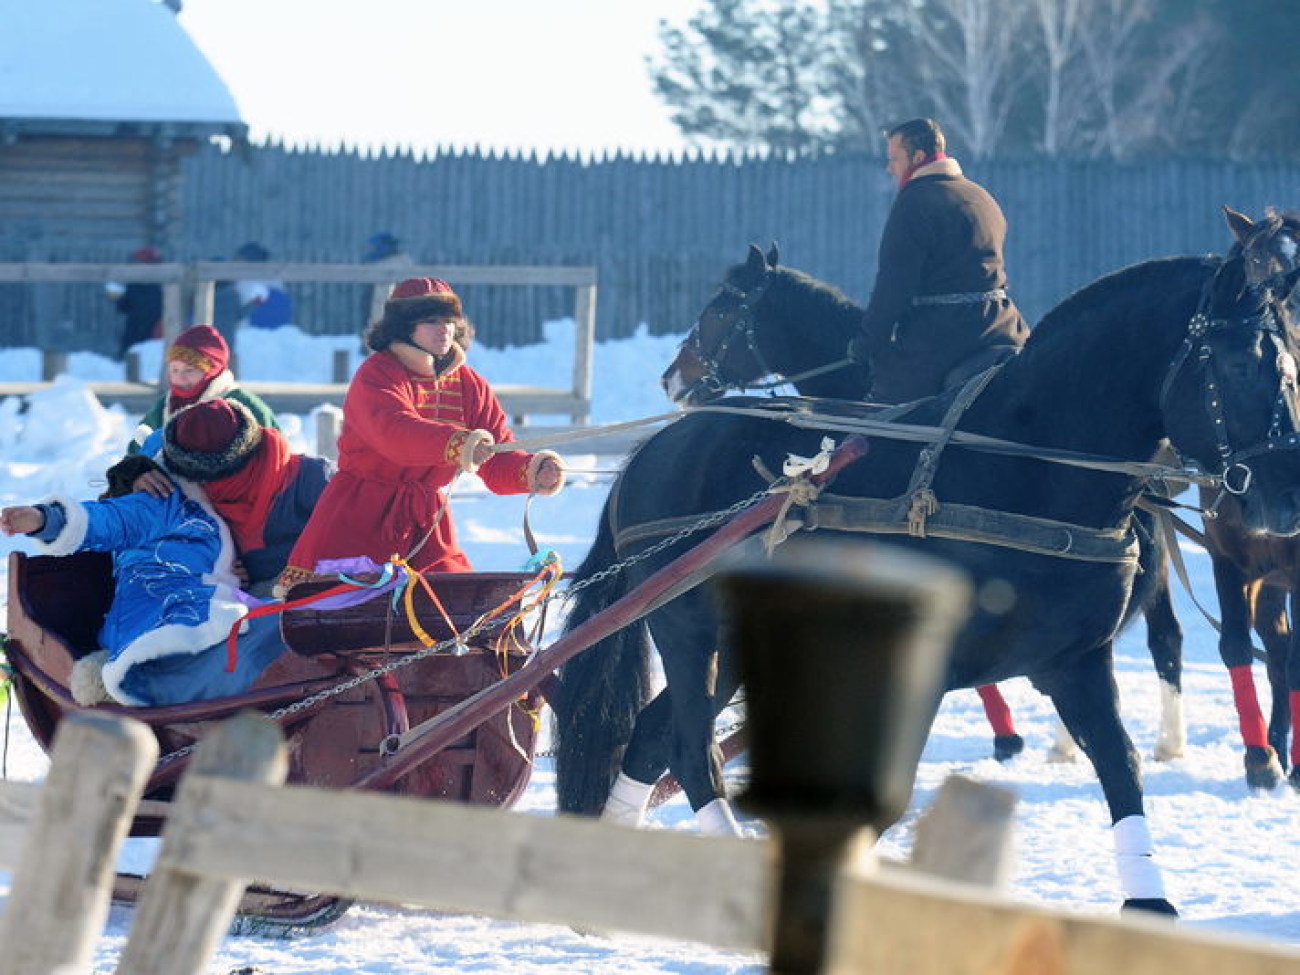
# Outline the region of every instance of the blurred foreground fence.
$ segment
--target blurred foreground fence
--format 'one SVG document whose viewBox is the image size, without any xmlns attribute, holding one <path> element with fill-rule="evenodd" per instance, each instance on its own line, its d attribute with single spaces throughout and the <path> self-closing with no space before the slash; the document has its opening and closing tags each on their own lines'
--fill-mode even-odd
<svg viewBox="0 0 1300 975">
<path fill-rule="evenodd" d="M 225 933 L 241 888 L 250 879 L 390 903 L 699 941 L 734 950 L 764 952 L 770 945 L 775 851 L 766 840 L 704 838 L 670 831 L 637 831 L 593 821 L 517 814 L 393 796 L 281 786 L 285 765 L 280 731 L 262 717 L 246 714 L 231 720 L 204 742 L 176 797 L 157 864 L 136 911 L 116 970 L 134 975 L 195 975 L 205 971 Z M 1006 843 L 1011 806 L 964 779 L 947 782 L 919 827 L 914 861 L 925 858 L 931 876 L 857 857 L 837 879 L 827 972 L 869 975 L 1111 975 L 1118 971 L 1152 975 L 1289 975 L 1300 972 L 1300 953 L 1249 941 L 1190 932 L 1164 920 L 1087 918 L 1011 903 L 986 887 L 933 876 L 937 872 L 988 885 Z M 22 975 L 88 971 L 107 914 L 114 859 L 155 753 L 145 726 L 126 718 L 77 716 L 62 725 L 44 785 L 0 783 L 0 868 L 18 867 L 0 927 L 5 936 L 0 973 Z"/>
</svg>

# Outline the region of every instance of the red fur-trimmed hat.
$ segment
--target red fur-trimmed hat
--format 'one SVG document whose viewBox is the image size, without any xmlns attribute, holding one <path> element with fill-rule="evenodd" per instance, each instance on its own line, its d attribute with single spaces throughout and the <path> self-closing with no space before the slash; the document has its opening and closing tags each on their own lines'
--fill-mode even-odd
<svg viewBox="0 0 1300 975">
<path fill-rule="evenodd" d="M 409 321 L 416 321 L 426 317 L 463 318 L 462 302 L 447 282 L 441 279 L 424 277 L 403 280 L 396 285 L 389 297 L 388 302 L 401 308 L 404 318 Z"/>
<path fill-rule="evenodd" d="M 180 333 L 168 350 L 167 361 L 178 360 L 201 370 L 208 379 L 216 376 L 228 367 L 230 355 L 229 347 L 221 335 L 213 326 L 204 324 L 194 326 Z"/>
</svg>

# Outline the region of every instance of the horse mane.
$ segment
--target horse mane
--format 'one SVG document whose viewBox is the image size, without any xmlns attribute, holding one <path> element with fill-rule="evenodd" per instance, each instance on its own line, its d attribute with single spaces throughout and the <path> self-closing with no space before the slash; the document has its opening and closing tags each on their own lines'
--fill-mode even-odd
<svg viewBox="0 0 1300 975">
<path fill-rule="evenodd" d="M 1204 274 L 1206 269 L 1218 266 L 1222 262 L 1217 256 L 1199 257 L 1171 257 L 1148 260 L 1114 271 L 1080 288 L 1048 312 L 1032 330 L 1026 345 L 1026 349 L 1053 338 L 1058 332 L 1099 316 L 1113 315 L 1117 307 L 1128 313 L 1144 304 L 1160 301 L 1169 285 L 1170 268 L 1184 265 L 1188 274 Z"/>
</svg>

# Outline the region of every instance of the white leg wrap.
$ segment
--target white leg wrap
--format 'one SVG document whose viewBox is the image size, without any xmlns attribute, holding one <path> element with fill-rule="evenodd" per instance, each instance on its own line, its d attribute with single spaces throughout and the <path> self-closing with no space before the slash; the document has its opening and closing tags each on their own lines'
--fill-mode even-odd
<svg viewBox="0 0 1300 975">
<path fill-rule="evenodd" d="M 723 798 L 717 798 L 695 812 L 701 834 L 716 836 L 740 836 L 745 835 L 735 818 L 729 802 Z"/>
<path fill-rule="evenodd" d="M 1162 680 L 1160 684 L 1161 696 L 1161 729 L 1154 752 L 1154 757 L 1160 761 L 1167 761 L 1181 757 L 1185 753 L 1186 739 L 1186 730 L 1182 694 L 1171 685 Z"/>
<path fill-rule="evenodd" d="M 601 819 L 615 824 L 636 827 L 643 825 L 646 808 L 655 783 L 642 783 L 620 772 L 612 787 L 611 792 L 603 809 Z"/>
<path fill-rule="evenodd" d="M 1114 825 L 1112 831 L 1121 890 L 1125 899 L 1162 899 L 1166 897 L 1160 871 L 1153 858 L 1153 844 L 1145 816 L 1134 815 L 1122 819 Z"/>
</svg>

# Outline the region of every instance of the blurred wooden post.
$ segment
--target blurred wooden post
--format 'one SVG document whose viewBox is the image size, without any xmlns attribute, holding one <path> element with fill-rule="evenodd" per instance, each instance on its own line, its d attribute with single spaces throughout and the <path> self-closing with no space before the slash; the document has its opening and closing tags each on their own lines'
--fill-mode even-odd
<svg viewBox="0 0 1300 975">
<path fill-rule="evenodd" d="M 5 913 L 0 920 L 0 970 L 7 975 L 48 975 L 53 972 L 89 972 L 96 944 L 108 915 L 117 856 L 158 751 L 155 738 L 144 724 L 128 718 L 84 712 L 69 714 L 58 726 L 53 744 L 50 770 L 26 834 Z"/>
<path fill-rule="evenodd" d="M 141 380 L 141 358 L 139 352 L 131 351 L 126 354 L 125 361 L 125 380 L 129 383 L 139 383 Z"/>
<path fill-rule="evenodd" d="M 771 960 L 774 973 L 822 973 L 828 956 L 834 887 L 843 872 L 859 875 L 872 870 L 874 837 L 906 811 L 922 750 L 941 697 L 953 635 L 967 616 L 971 590 L 963 575 L 935 559 L 883 545 L 839 539 L 795 537 L 778 548 L 770 560 L 750 558 L 720 576 L 717 583 L 728 645 L 738 656 L 746 702 L 751 758 L 751 782 L 739 802 L 770 821 L 780 854 Z"/>
<path fill-rule="evenodd" d="M 167 825 L 159 857 L 141 898 L 117 970 L 132 975 L 163 975 L 204 971 L 230 924 L 246 882 L 238 878 L 211 877 L 184 870 L 184 849 L 194 838 L 186 834 L 204 814 L 203 776 L 282 786 L 288 771 L 287 752 L 279 728 L 264 715 L 245 711 L 221 725 L 201 743 L 186 779 L 182 781 Z"/>
<path fill-rule="evenodd" d="M 1012 790 L 983 783 L 953 774 L 945 780 L 934 802 L 918 819 L 910 865 L 916 870 L 949 880 L 998 887 L 1006 887 L 1011 861 L 1011 845 L 1016 795 Z"/>
<path fill-rule="evenodd" d="M 575 321 L 576 327 L 573 390 L 582 403 L 590 404 L 592 387 L 592 356 L 595 338 L 597 285 L 593 280 L 592 284 L 576 287 L 575 310 Z M 571 420 L 574 425 L 586 425 L 590 418 L 589 409 L 579 412 L 571 413 Z"/>
<path fill-rule="evenodd" d="M 333 351 L 332 372 L 332 381 L 341 384 L 349 383 L 351 376 L 351 353 L 346 349 L 337 349 Z"/>
<path fill-rule="evenodd" d="M 215 282 L 210 279 L 196 279 L 193 288 L 192 321 L 196 324 L 214 324 L 215 308 Z"/>
<path fill-rule="evenodd" d="M 334 460 L 338 459 L 338 440 L 341 430 L 343 419 L 342 409 L 329 404 L 321 405 L 315 412 L 316 432 L 316 452 L 319 456 Z"/>
<path fill-rule="evenodd" d="M 46 349 L 42 353 L 42 381 L 49 382 L 67 372 L 68 362 L 67 352 Z"/>
</svg>

